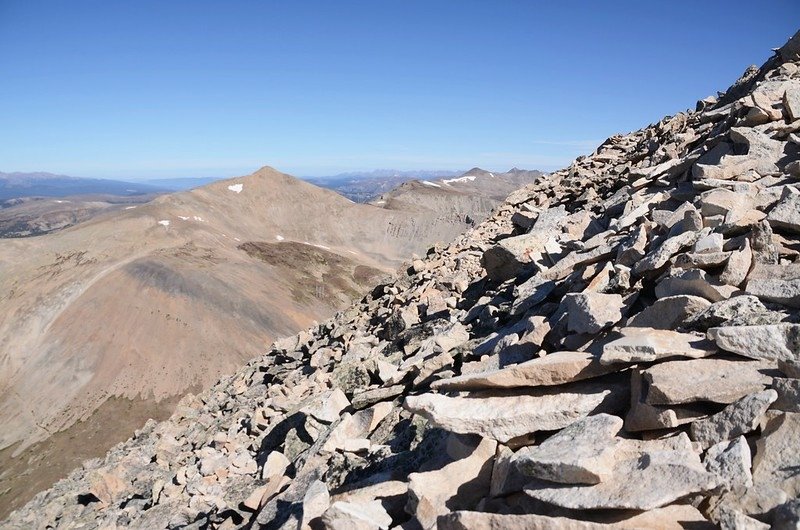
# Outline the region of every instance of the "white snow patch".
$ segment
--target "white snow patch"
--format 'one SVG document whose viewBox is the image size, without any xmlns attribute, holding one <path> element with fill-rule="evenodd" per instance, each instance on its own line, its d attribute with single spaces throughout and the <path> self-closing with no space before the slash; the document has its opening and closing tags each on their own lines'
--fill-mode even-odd
<svg viewBox="0 0 800 530">
<path fill-rule="evenodd" d="M 193 219 L 196 221 L 201 222 L 205 222 L 203 218 L 198 216 L 193 216 Z"/>
<path fill-rule="evenodd" d="M 68 201 L 60 200 L 54 200 L 54 202 L 58 204 L 62 204 Z"/>
<path fill-rule="evenodd" d="M 441 186 L 441 185 L 430 181 L 424 180 L 421 183 L 428 186 L 440 188 Z"/>
<path fill-rule="evenodd" d="M 458 183 L 462 183 L 474 181 L 477 178 L 474 176 L 465 176 L 463 177 L 443 180 L 442 182 L 446 184 L 449 184 L 454 182 Z"/>
<path fill-rule="evenodd" d="M 168 220 L 162 220 L 158 221 L 158 224 L 163 226 L 167 227 L 170 225 L 170 221 Z"/>
<path fill-rule="evenodd" d="M 243 184 L 241 183 L 237 183 L 239 184 L 228 185 L 227 189 L 236 193 L 241 193 L 243 189 Z"/>
<path fill-rule="evenodd" d="M 186 216 L 178 216 L 178 218 L 184 221 L 186 221 L 190 219 L 190 217 Z"/>
<path fill-rule="evenodd" d="M 280 241 L 284 241 L 286 239 L 281 235 L 277 235 L 275 236 L 276 240 Z"/>
<path fill-rule="evenodd" d="M 236 237 L 234 237 L 235 242 L 236 241 L 239 242 L 241 241 L 240 238 Z"/>
<path fill-rule="evenodd" d="M 375 204 L 377 205 L 382 204 L 386 204 L 386 201 L 385 200 L 381 200 L 379 201 L 375 201 L 374 205 Z"/>
<path fill-rule="evenodd" d="M 326 250 L 330 250 L 330 247 L 318 244 L 312 244 L 312 246 Z"/>
<path fill-rule="evenodd" d="M 137 207 L 135 206 L 129 206 L 124 208 L 126 209 L 124 210 L 129 210 L 134 209 Z"/>
<path fill-rule="evenodd" d="M 495 178 L 495 177 L 494 173 L 491 172 L 489 173 L 490 177 Z"/>
</svg>

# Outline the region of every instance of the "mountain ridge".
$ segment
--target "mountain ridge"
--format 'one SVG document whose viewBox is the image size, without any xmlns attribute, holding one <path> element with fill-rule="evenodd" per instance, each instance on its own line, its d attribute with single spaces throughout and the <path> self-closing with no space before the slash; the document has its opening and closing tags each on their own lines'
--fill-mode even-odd
<svg viewBox="0 0 800 530">
<path fill-rule="evenodd" d="M 53 525 L 225 528 L 439 528 L 444 530 L 494 528 L 735 528 L 794 527 L 800 522 L 800 481 L 790 470 L 800 465 L 800 416 L 797 397 L 798 278 L 800 142 L 800 31 L 754 74 L 751 70 L 724 95 L 629 134 L 612 136 L 590 155 L 511 194 L 492 216 L 444 247 L 434 247 L 406 271 L 325 322 L 279 341 L 266 353 L 201 395 L 185 398 L 169 421 L 148 424 L 101 459 L 93 460 L 10 516 L 8 528 Z"/>
</svg>

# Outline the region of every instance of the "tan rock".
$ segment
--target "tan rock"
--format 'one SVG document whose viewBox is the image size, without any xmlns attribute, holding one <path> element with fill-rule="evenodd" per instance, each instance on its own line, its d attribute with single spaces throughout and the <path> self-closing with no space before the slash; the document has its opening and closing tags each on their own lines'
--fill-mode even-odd
<svg viewBox="0 0 800 530">
<path fill-rule="evenodd" d="M 784 491 L 791 497 L 797 497 L 800 493 L 800 476 L 796 471 L 800 466 L 800 413 L 792 413 L 786 412 L 778 415 L 769 420 L 756 444 L 756 452 L 753 462 L 753 481 L 755 487 L 774 486 Z"/>
<path fill-rule="evenodd" d="M 491 478 L 493 459 L 497 445 L 496 441 L 475 437 L 450 437 L 459 440 L 466 440 L 467 446 L 460 458 L 436 470 L 409 474 L 409 497 L 407 509 L 425 530 L 435 528 L 437 517 L 453 510 L 464 509 L 474 506 L 479 500 L 488 494 Z"/>
<path fill-rule="evenodd" d="M 781 360 L 797 360 L 800 356 L 800 324 L 776 324 L 772 325 L 734 326 L 712 328 L 708 330 L 708 337 L 715 342 L 721 349 L 754 359 Z"/>
<path fill-rule="evenodd" d="M 595 377 L 615 371 L 621 368 L 601 365 L 598 358 L 587 352 L 561 351 L 515 365 L 511 365 L 500 369 L 485 372 L 466 375 L 438 381 L 432 384 L 432 388 L 440 390 L 470 390 L 496 388 L 511 388 L 545 386 L 557 385 Z"/>
<path fill-rule="evenodd" d="M 648 328 L 633 327 L 620 330 L 624 336 L 605 345 L 600 360 L 601 364 L 645 362 L 650 362 L 673 357 L 698 358 L 710 356 L 717 352 L 717 348 L 703 336 L 666 330 L 659 330 Z"/>
<path fill-rule="evenodd" d="M 629 320 L 627 326 L 632 327 L 663 329 L 673 329 L 681 325 L 702 311 L 710 307 L 711 302 L 701 297 L 689 295 L 678 295 L 658 299 L 651 305 L 647 307 Z"/>
<path fill-rule="evenodd" d="M 708 448 L 704 461 L 707 470 L 721 478 L 723 487 L 727 491 L 732 491 L 741 488 L 750 488 L 753 484 L 751 469 L 752 463 L 749 445 L 743 435 L 732 440 L 720 442 Z"/>
<path fill-rule="evenodd" d="M 641 369 L 633 369 L 631 377 L 631 406 L 625 420 L 625 429 L 630 432 L 636 432 L 674 428 L 707 416 L 708 414 L 705 410 L 699 407 L 690 405 L 686 406 L 673 406 L 669 408 L 652 405 L 645 402 L 646 396 L 643 391 Z"/>
<path fill-rule="evenodd" d="M 606 294 L 592 292 L 588 293 L 568 293 L 562 300 L 567 313 L 567 326 L 569 330 L 578 333 L 597 333 L 603 329 L 611 326 L 622 319 L 622 310 L 625 305 L 621 296 L 617 294 Z"/>
<path fill-rule="evenodd" d="M 737 361 L 718 359 L 696 359 L 684 361 L 670 361 L 649 368 L 643 371 L 643 377 L 649 387 L 646 402 L 652 405 L 664 405 L 690 403 L 702 401 L 727 404 L 754 392 L 758 392 L 771 383 L 772 377 L 761 372 L 770 368 L 770 364 L 756 361 Z"/>
<path fill-rule="evenodd" d="M 690 435 L 693 440 L 701 444 L 704 448 L 733 438 L 737 436 L 749 433 L 757 428 L 763 415 L 771 404 L 779 397 L 775 390 L 767 390 L 748 395 L 726 406 L 721 412 L 692 423 L 690 429 Z"/>
<path fill-rule="evenodd" d="M 573 510 L 616 509 L 650 510 L 664 506 L 690 494 L 711 491 L 719 485 L 718 476 L 706 471 L 684 434 L 672 440 L 642 442 L 618 439 L 616 461 L 612 470 L 612 479 L 592 485 L 574 486 L 559 485 L 535 479 L 525 487 L 525 492 L 535 499 Z"/>
<path fill-rule="evenodd" d="M 330 496 L 326 484 L 319 480 L 315 480 L 308 488 L 302 500 L 302 515 L 299 527 L 299 530 L 312 530 L 312 521 L 319 518 L 329 508 L 330 500 Z"/>
<path fill-rule="evenodd" d="M 328 424 L 339 419 L 341 413 L 350 403 L 343 391 L 337 387 L 336 389 L 326 392 L 321 396 L 317 398 L 310 404 L 302 409 L 301 412 L 312 416 L 318 420 Z"/>
<path fill-rule="evenodd" d="M 607 522 L 590 522 L 564 517 L 555 517 L 533 514 L 501 514 L 464 511 L 456 511 L 439 517 L 437 530 L 600 530 L 623 529 L 652 530 L 684 530 L 689 527 L 699 530 L 710 530 L 715 527 L 695 508 L 689 505 L 676 504 L 632 515 L 628 513 L 616 516 L 606 516 Z"/>
<path fill-rule="evenodd" d="M 387 530 L 392 524 L 392 519 L 383 507 L 380 501 L 357 503 L 338 501 L 332 503 L 322 516 L 321 520 L 326 530 Z"/>
<path fill-rule="evenodd" d="M 537 446 L 524 447 L 515 454 L 514 463 L 526 475 L 555 482 L 569 484 L 594 484 L 611 479 L 616 447 L 615 435 L 622 429 L 623 422 L 621 418 L 605 414 L 600 414 L 580 419 L 555 434 Z"/>
<path fill-rule="evenodd" d="M 427 419 L 437 426 L 455 433 L 473 433 L 505 443 L 517 437 L 543 430 L 554 430 L 563 428 L 580 418 L 593 413 L 616 411 L 622 403 L 626 389 L 623 385 L 616 384 L 585 382 L 557 387 L 532 389 L 527 391 L 493 391 L 475 392 L 465 396 L 450 397 L 438 394 L 427 394 L 406 397 L 404 408 Z"/>
<path fill-rule="evenodd" d="M 732 253 L 723 271 L 720 275 L 719 280 L 723 283 L 737 287 L 741 286 L 744 282 L 753 264 L 753 254 L 750 245 L 749 240 L 745 239 L 742 249 Z"/>
</svg>

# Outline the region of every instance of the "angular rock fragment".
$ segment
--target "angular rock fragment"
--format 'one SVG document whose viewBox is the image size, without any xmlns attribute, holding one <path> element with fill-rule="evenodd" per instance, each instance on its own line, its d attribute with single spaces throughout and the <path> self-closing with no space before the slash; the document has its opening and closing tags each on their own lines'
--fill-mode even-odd
<svg viewBox="0 0 800 530">
<path fill-rule="evenodd" d="M 774 409 L 788 412 L 800 412 L 800 379 L 796 379 L 774 378 L 772 386 L 777 393 L 777 399 L 773 406 Z"/>
<path fill-rule="evenodd" d="M 683 333 L 667 330 L 658 330 L 650 328 L 622 328 L 623 337 L 610 342 L 603 347 L 603 352 L 600 360 L 601 364 L 648 362 L 652 362 L 663 359 L 675 357 L 696 358 L 707 357 L 717 352 L 717 348 L 704 337 L 687 333 Z"/>
<path fill-rule="evenodd" d="M 767 409 L 778 397 L 776 391 L 771 389 L 745 396 L 725 407 L 722 411 L 707 418 L 693 422 L 690 428 L 690 435 L 693 440 L 700 443 L 702 447 L 707 447 L 750 432 L 757 428 L 763 415 Z"/>
<path fill-rule="evenodd" d="M 711 491 L 719 485 L 719 477 L 705 470 L 696 453 L 688 446 L 663 447 L 659 442 L 648 442 L 620 441 L 619 447 L 632 446 L 626 450 L 618 450 L 617 458 L 612 471 L 612 479 L 592 485 L 576 486 L 558 485 L 536 479 L 526 486 L 525 492 L 535 499 L 565 508 L 577 510 L 614 509 L 649 510 L 661 507 L 690 494 Z"/>
<path fill-rule="evenodd" d="M 378 500 L 368 502 L 358 503 L 339 501 L 335 502 L 322 514 L 321 521 L 326 530 L 387 530 L 392 524 L 392 519 Z"/>
<path fill-rule="evenodd" d="M 587 352 L 560 351 L 522 363 L 491 371 L 460 376 L 435 382 L 430 387 L 440 390 L 475 390 L 479 389 L 533 387 L 558 385 L 604 375 L 622 369 L 622 367 L 613 367 L 601 365 L 597 357 Z"/>
<path fill-rule="evenodd" d="M 643 371 L 643 377 L 649 386 L 646 399 L 647 404 L 664 405 L 690 403 L 701 401 L 726 404 L 731 403 L 745 396 L 762 390 L 771 383 L 772 377 L 766 374 L 771 367 L 769 363 L 753 361 L 735 361 L 719 359 L 696 359 L 685 361 L 670 361 L 649 368 Z"/>
<path fill-rule="evenodd" d="M 645 512 L 632 514 L 628 512 L 618 516 L 608 515 L 601 519 L 605 522 L 592 522 L 562 517 L 531 514 L 501 514 L 472 511 L 456 511 L 439 517 L 437 525 L 438 530 L 502 530 L 506 529 L 527 530 L 602 530 L 621 529 L 654 530 L 685 530 L 689 528 L 700 530 L 710 530 L 715 527 L 695 508 L 689 505 L 675 504 Z"/>
<path fill-rule="evenodd" d="M 756 296 L 760 299 L 769 302 L 777 303 L 792 308 L 800 308 L 800 279 L 785 280 L 781 279 L 754 279 L 747 282 L 746 293 Z"/>
<path fill-rule="evenodd" d="M 770 211 L 767 218 L 769 222 L 774 228 L 786 230 L 795 233 L 800 233 L 800 193 L 789 193 Z"/>
<path fill-rule="evenodd" d="M 450 511 L 472 507 L 482 498 L 488 494 L 491 479 L 492 463 L 497 445 L 493 440 L 476 437 L 457 437 L 451 436 L 448 445 L 448 453 L 454 460 L 439 469 L 409 474 L 409 498 L 407 511 L 412 514 L 424 529 L 435 528 L 437 517 Z M 452 448 L 453 444 L 464 447 Z"/>
<path fill-rule="evenodd" d="M 701 297 L 689 295 L 678 295 L 658 299 L 652 304 L 634 316 L 628 321 L 627 326 L 632 327 L 662 329 L 672 329 L 679 327 L 699 313 L 711 306 L 711 302 Z"/>
<path fill-rule="evenodd" d="M 736 251 L 731 254 L 725 267 L 719 278 L 720 282 L 737 287 L 741 286 L 744 282 L 753 264 L 753 254 L 750 245 L 749 240 L 745 239 L 745 243 L 741 250 Z"/>
<path fill-rule="evenodd" d="M 517 452 L 514 459 L 517 466 L 524 474 L 541 479 L 567 484 L 594 484 L 611 479 L 616 445 L 615 436 L 623 427 L 623 419 L 603 413 L 578 420 L 557 433 L 538 446 L 524 447 Z"/>
<path fill-rule="evenodd" d="M 712 302 L 717 302 L 731 297 L 737 290 L 735 287 L 725 284 L 720 283 L 710 278 L 703 270 L 695 269 L 691 269 L 674 273 L 661 280 L 657 285 L 655 291 L 657 297 L 662 298 L 680 295 L 689 295 L 702 297 Z"/>
<path fill-rule="evenodd" d="M 564 297 L 563 302 L 567 315 L 567 325 L 569 330 L 578 333 L 596 333 L 618 322 L 622 317 L 621 311 L 625 305 L 620 295 L 614 294 L 588 293 L 570 293 Z"/>
<path fill-rule="evenodd" d="M 635 432 L 673 428 L 683 425 L 707 416 L 708 412 L 703 408 L 695 405 L 681 406 L 673 406 L 669 408 L 651 405 L 645 402 L 646 395 L 643 391 L 641 370 L 633 368 L 631 378 L 631 406 L 625 418 L 625 429 L 630 432 Z"/>
<path fill-rule="evenodd" d="M 614 412 L 619 408 L 628 390 L 620 383 L 589 382 L 523 391 L 490 391 L 470 393 L 466 396 L 450 397 L 438 394 L 427 394 L 406 397 L 404 408 L 427 419 L 437 426 L 449 431 L 459 433 L 473 433 L 505 443 L 514 438 L 539 431 L 560 429 L 589 414 L 601 412 Z"/>
<path fill-rule="evenodd" d="M 753 481 L 755 487 L 762 487 L 773 486 L 785 492 L 788 496 L 796 498 L 800 493 L 800 476 L 797 472 L 800 467 L 800 413 L 791 413 L 787 412 L 777 415 L 769 420 L 763 430 L 761 436 L 756 443 L 756 451 L 753 461 Z"/>
<path fill-rule="evenodd" d="M 777 324 L 773 325 L 731 326 L 712 328 L 708 330 L 708 337 L 715 342 L 721 349 L 753 359 L 780 360 L 797 360 L 800 356 L 800 324 Z"/>
<path fill-rule="evenodd" d="M 752 464 L 750 449 L 744 436 L 740 436 L 732 440 L 720 442 L 708 448 L 704 460 L 704 464 L 707 470 L 722 479 L 722 486 L 727 492 L 740 488 L 747 488 L 753 485 L 751 468 Z"/>
<path fill-rule="evenodd" d="M 483 253 L 481 261 L 489 278 L 501 282 L 516 277 L 524 272 L 537 269 L 535 262 L 540 259 L 545 250 L 546 237 L 540 233 L 533 233 L 504 239 Z"/>
</svg>

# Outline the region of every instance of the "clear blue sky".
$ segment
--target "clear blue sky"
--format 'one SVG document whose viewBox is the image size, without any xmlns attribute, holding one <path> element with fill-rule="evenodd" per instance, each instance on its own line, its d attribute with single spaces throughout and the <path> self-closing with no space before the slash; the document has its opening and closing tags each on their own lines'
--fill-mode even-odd
<svg viewBox="0 0 800 530">
<path fill-rule="evenodd" d="M 342 171 L 381 168 L 412 169 L 466 169 L 476 165 L 499 171 L 513 166 L 548 169 L 560 168 L 613 133 L 633 130 L 693 105 L 696 100 L 726 88 L 752 63 L 760 64 L 800 26 L 800 1 L 709 1 L 629 2 L 561 1 L 296 1 L 111 0 L 81 1 L 0 0 L 0 171 L 48 171 L 84 176 L 120 178 L 239 175 L 267 164 L 297 175 L 324 175 Z"/>
</svg>

